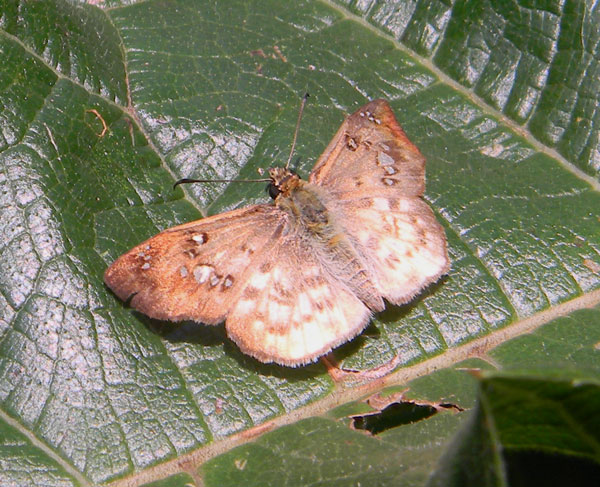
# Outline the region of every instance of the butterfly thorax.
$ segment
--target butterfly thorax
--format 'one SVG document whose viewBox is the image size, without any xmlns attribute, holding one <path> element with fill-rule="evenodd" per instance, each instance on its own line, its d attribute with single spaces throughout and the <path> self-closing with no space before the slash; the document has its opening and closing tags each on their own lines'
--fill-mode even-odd
<svg viewBox="0 0 600 487">
<path fill-rule="evenodd" d="M 330 271 L 351 288 L 358 297 L 370 308 L 375 311 L 380 311 L 385 306 L 373 283 L 371 273 L 367 270 L 367 266 L 353 242 L 349 238 L 346 231 L 340 226 L 335 217 L 335 210 L 329 209 L 326 201 L 330 200 L 323 188 L 303 180 L 297 175 L 284 168 L 271 168 L 269 172 L 275 192 L 275 205 L 289 215 L 288 221 L 290 231 L 311 246 L 314 253 L 319 255 L 320 259 Z"/>
<path fill-rule="evenodd" d="M 274 200 L 280 193 L 289 194 L 299 183 L 301 181 L 299 176 L 286 168 L 280 167 L 275 167 L 268 170 L 271 181 L 270 182 L 269 187 L 274 189 L 274 191 L 269 191 Z"/>
<path fill-rule="evenodd" d="M 304 181 L 296 174 L 284 168 L 271 168 L 269 171 L 272 189 L 270 193 L 274 198 L 276 206 L 290 215 L 291 220 L 318 237 L 325 233 L 335 232 L 334 224 L 331 220 L 329 213 L 318 187 Z"/>
</svg>

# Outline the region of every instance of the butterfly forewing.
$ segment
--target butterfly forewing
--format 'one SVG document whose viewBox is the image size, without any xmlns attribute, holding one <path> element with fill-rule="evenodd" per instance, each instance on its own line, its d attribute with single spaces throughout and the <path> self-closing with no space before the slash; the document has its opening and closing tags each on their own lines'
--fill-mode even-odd
<svg viewBox="0 0 600 487">
<path fill-rule="evenodd" d="M 425 160 L 421 153 L 409 140 L 397 122 L 389 105 L 385 100 L 375 100 L 365 105 L 347 118 L 315 165 L 309 177 L 309 182 L 327 187 L 337 197 L 344 198 L 346 194 L 379 194 L 383 191 L 393 195 L 418 196 L 423 195 L 425 184 Z"/>
<path fill-rule="evenodd" d="M 123 300 L 131 299 L 132 306 L 152 318 L 176 321 L 185 320 L 195 320 L 210 324 L 219 323 L 225 319 L 235 296 L 255 261 L 260 259 L 264 252 L 277 243 L 276 235 L 283 227 L 285 215 L 272 205 L 255 205 L 168 229 L 137 246 L 119 258 L 107 269 L 104 278 L 108 286 Z"/>
</svg>

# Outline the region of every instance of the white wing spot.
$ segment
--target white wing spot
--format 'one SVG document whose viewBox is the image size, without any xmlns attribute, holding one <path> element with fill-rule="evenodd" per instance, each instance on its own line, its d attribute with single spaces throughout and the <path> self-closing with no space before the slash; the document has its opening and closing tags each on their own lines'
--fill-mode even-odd
<svg viewBox="0 0 600 487">
<path fill-rule="evenodd" d="M 250 279 L 250 285 L 254 287 L 259 290 L 260 290 L 264 289 L 268 281 L 270 276 L 269 273 L 265 273 L 255 272 Z"/>
<path fill-rule="evenodd" d="M 375 209 L 380 210 L 386 211 L 390 209 L 390 207 L 388 201 L 384 198 L 373 198 L 373 202 L 374 206 Z"/>
<path fill-rule="evenodd" d="M 228 275 L 224 281 L 224 286 L 227 288 L 231 287 L 233 283 L 233 281 Z"/>
<path fill-rule="evenodd" d="M 284 303 L 280 303 L 273 301 L 269 303 L 268 310 L 269 316 L 272 320 L 276 322 L 285 322 L 289 321 L 291 314 L 292 310 L 290 306 Z"/>
<path fill-rule="evenodd" d="M 384 183 L 389 186 L 393 186 L 391 185 L 395 184 L 395 180 L 388 178 L 383 178 Z"/>
<path fill-rule="evenodd" d="M 313 306 L 311 300 L 311 298 L 309 294 L 305 292 L 298 294 L 298 303 L 297 307 L 300 311 L 301 315 L 308 316 L 312 315 L 313 311 Z"/>
<path fill-rule="evenodd" d="M 185 266 L 181 266 L 179 270 L 180 274 L 180 275 L 182 278 L 186 278 L 188 275 L 188 271 L 186 267 Z"/>
<path fill-rule="evenodd" d="M 219 283 L 220 279 L 217 276 L 213 274 L 211 278 L 210 279 L 210 284 L 213 288 L 215 286 Z"/>
<path fill-rule="evenodd" d="M 145 263 L 140 267 L 144 270 L 148 270 L 150 268 L 150 264 L 147 262 Z"/>
<path fill-rule="evenodd" d="M 381 122 L 379 119 L 375 118 L 373 114 L 369 111 L 367 111 L 365 112 L 368 120 L 377 124 L 381 124 Z"/>
<path fill-rule="evenodd" d="M 393 165 L 394 163 L 394 159 L 389 155 L 384 152 L 379 152 L 378 155 L 378 161 L 381 166 L 386 166 Z"/>
<path fill-rule="evenodd" d="M 150 248 L 150 245 L 146 245 L 145 248 L 145 250 L 150 250 L 151 246 Z"/>
<path fill-rule="evenodd" d="M 305 273 L 307 276 L 314 277 L 320 275 L 320 270 L 318 267 L 315 266 L 305 269 Z"/>
<path fill-rule="evenodd" d="M 195 279 L 198 284 L 202 284 L 207 281 L 213 272 L 213 267 L 208 265 L 202 265 L 194 267 L 193 274 Z"/>
<path fill-rule="evenodd" d="M 206 239 L 206 238 L 205 234 L 199 234 L 192 236 L 192 239 L 200 244 L 201 244 L 205 243 Z"/>
<path fill-rule="evenodd" d="M 242 299 L 237 303 L 236 308 L 237 312 L 241 315 L 246 315 L 252 312 L 256 307 L 256 301 L 252 299 Z"/>
<path fill-rule="evenodd" d="M 390 175 L 392 175 L 396 173 L 396 169 L 392 166 L 386 166 L 385 168 L 385 172 Z"/>
<path fill-rule="evenodd" d="M 331 296 L 331 293 L 329 287 L 324 285 L 318 287 L 306 290 L 311 299 L 316 302 L 320 302 L 327 298 Z"/>
</svg>

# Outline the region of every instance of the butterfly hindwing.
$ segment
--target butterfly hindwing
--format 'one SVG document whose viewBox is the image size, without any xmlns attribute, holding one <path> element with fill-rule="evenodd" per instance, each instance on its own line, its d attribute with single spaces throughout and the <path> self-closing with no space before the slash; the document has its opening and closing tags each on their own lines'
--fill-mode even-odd
<svg viewBox="0 0 600 487">
<path fill-rule="evenodd" d="M 348 235 L 355 239 L 357 250 L 369 264 L 372 271 L 375 284 L 381 295 L 394 304 L 403 304 L 408 302 L 421 290 L 447 272 L 449 268 L 449 262 L 444 231 L 427 204 L 420 198 L 410 197 L 366 196 L 361 198 L 342 200 L 338 202 L 340 221 Z"/>
<path fill-rule="evenodd" d="M 226 322 L 227 333 L 244 352 L 264 362 L 272 361 L 293 366 L 308 363 L 360 333 L 368 323 L 371 312 L 342 281 L 338 280 L 327 271 L 311 246 L 296 234 L 292 233 L 281 238 L 247 280 L 238 300 L 232 308 Z"/>
</svg>

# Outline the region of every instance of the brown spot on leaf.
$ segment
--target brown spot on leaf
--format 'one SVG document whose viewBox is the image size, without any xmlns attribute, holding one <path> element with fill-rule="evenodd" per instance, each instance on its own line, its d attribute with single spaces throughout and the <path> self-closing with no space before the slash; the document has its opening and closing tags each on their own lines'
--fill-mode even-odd
<svg viewBox="0 0 600 487">
<path fill-rule="evenodd" d="M 600 264 L 597 263 L 590 259 L 584 259 L 583 264 L 591 271 L 595 273 L 600 273 Z"/>
</svg>

